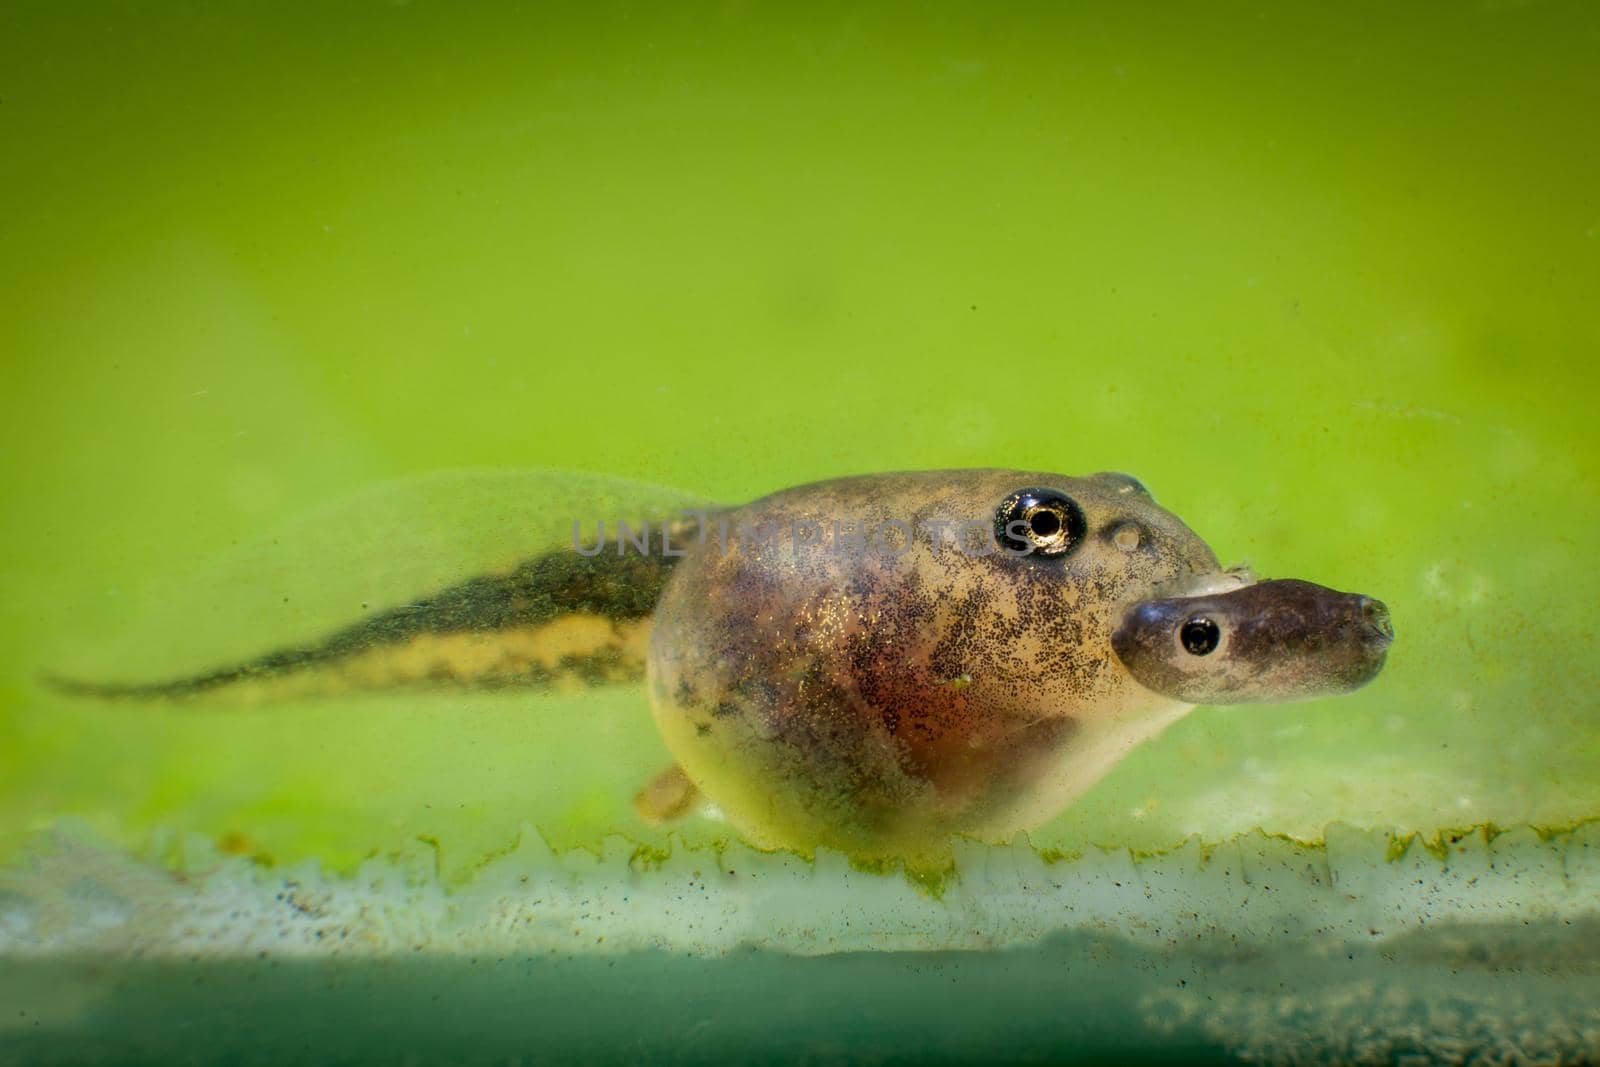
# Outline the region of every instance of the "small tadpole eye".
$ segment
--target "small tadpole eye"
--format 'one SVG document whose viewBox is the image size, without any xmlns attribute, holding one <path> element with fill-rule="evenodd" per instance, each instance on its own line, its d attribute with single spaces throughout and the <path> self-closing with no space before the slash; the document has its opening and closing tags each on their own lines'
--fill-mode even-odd
<svg viewBox="0 0 1600 1067">
<path fill-rule="evenodd" d="M 1217 648 L 1220 641 L 1220 629 L 1214 621 L 1204 616 L 1194 616 L 1183 623 L 1179 634 L 1181 642 L 1186 651 L 1195 656 L 1206 656 Z"/>
<path fill-rule="evenodd" d="M 1011 554 L 1020 555 L 1036 554 L 1054 558 L 1065 556 L 1075 550 L 1087 534 L 1087 521 L 1079 505 L 1069 497 L 1050 489 L 1031 488 L 1014 492 L 1000 504 L 995 517 L 995 533 L 1000 546 Z"/>
</svg>

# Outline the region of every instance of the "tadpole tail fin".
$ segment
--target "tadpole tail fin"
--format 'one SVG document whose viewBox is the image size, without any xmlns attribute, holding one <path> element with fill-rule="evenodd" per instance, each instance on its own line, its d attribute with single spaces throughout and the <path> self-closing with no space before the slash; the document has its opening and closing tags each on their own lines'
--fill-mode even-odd
<svg viewBox="0 0 1600 1067">
<path fill-rule="evenodd" d="M 103 681 L 46 674 L 44 682 L 61 693 L 90 698 L 128 700 L 178 700 L 270 683 L 296 697 L 377 690 L 420 684 L 465 687 L 547 687 L 568 679 L 587 684 L 634 681 L 642 677 L 650 616 L 684 543 L 675 529 L 668 554 L 652 535 L 646 547 L 609 545 L 589 556 L 568 547 L 532 558 L 505 573 L 474 577 L 418 600 L 372 614 L 317 641 L 273 650 L 251 659 L 188 676 L 152 681 Z"/>
<path fill-rule="evenodd" d="M 183 699 L 251 680 L 282 676 L 286 672 L 308 669 L 317 661 L 314 648 L 302 652 L 284 649 L 244 663 L 192 676 L 153 682 L 108 682 L 88 680 L 49 672 L 40 675 L 40 683 L 64 695 L 105 700 L 160 700 Z"/>
</svg>

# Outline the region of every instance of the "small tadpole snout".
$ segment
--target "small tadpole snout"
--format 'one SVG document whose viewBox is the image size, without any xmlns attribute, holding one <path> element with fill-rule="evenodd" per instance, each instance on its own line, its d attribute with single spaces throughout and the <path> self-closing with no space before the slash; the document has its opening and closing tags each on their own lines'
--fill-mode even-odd
<svg viewBox="0 0 1600 1067">
<path fill-rule="evenodd" d="M 1394 631 L 1389 610 L 1382 601 L 1366 596 L 1359 596 L 1359 611 L 1369 629 L 1386 643 L 1394 641 Z"/>
</svg>

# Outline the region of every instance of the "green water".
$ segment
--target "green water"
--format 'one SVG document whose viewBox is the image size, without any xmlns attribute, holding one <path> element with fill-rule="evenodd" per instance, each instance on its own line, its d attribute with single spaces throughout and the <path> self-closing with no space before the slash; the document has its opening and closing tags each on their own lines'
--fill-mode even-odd
<svg viewBox="0 0 1600 1067">
<path fill-rule="evenodd" d="M 457 885 L 533 827 L 557 851 L 619 835 L 652 847 L 722 842 L 722 824 L 691 820 L 674 839 L 636 822 L 628 797 L 667 760 L 637 688 L 580 697 L 475 694 L 137 714 L 49 695 L 38 673 L 119 648 L 136 657 L 293 639 L 293 620 L 337 618 L 374 557 L 421 576 L 506 550 L 490 534 L 585 498 L 581 475 L 559 476 L 512 512 L 419 477 L 461 467 L 589 472 L 736 502 L 808 480 L 871 470 L 972 466 L 1132 471 L 1229 561 L 1383 597 L 1399 635 L 1384 676 L 1358 695 L 1297 706 L 1201 709 L 1143 748 L 1031 842 L 1067 856 L 1110 845 L 1151 853 L 1255 830 L 1317 842 L 1330 822 L 1403 838 L 1485 825 L 1563 830 L 1600 816 L 1600 700 L 1595 696 L 1600 484 L 1600 152 L 1600 17 L 1582 3 L 1275 5 L 447 5 L 419 2 L 322 5 L 8 5 L 0 15 L 0 551 L 0 860 L 58 827 L 159 864 L 189 866 L 221 846 L 272 870 L 313 862 L 342 873 L 371 858 L 430 864 Z M 289 608 L 270 605 L 280 580 L 297 584 Z"/>
</svg>

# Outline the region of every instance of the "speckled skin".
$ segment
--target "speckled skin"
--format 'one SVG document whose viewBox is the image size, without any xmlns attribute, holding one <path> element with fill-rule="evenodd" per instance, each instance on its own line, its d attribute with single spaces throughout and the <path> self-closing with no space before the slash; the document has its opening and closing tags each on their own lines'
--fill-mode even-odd
<svg viewBox="0 0 1600 1067">
<path fill-rule="evenodd" d="M 1128 750 L 1190 709 L 1137 685 L 1111 650 L 1110 635 L 1130 605 L 1169 585 L 1221 570 L 1209 547 L 1130 478 L 1110 473 L 1081 479 L 1043 472 L 964 470 L 871 475 L 789 489 L 725 513 L 726 545 L 714 526 L 678 565 L 657 607 L 649 654 L 653 707 L 662 735 L 689 779 L 757 844 L 809 851 L 822 844 L 862 857 L 913 857 L 938 850 L 953 832 L 1000 839 L 1045 821 L 1103 775 Z M 1077 501 L 1088 521 L 1087 535 L 1076 550 L 1061 558 L 1004 555 L 994 543 L 994 512 L 1007 495 L 1027 487 L 1053 488 Z M 845 540 L 832 552 L 832 523 L 878 525 L 898 520 L 914 532 L 908 548 L 899 556 Z M 781 532 L 766 544 L 733 532 L 762 522 Z M 940 523 L 971 523 L 963 541 L 933 535 Z M 904 545 L 899 528 L 886 543 Z"/>
</svg>

